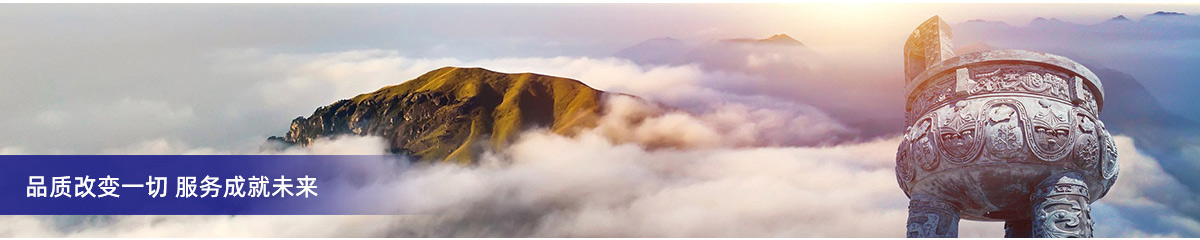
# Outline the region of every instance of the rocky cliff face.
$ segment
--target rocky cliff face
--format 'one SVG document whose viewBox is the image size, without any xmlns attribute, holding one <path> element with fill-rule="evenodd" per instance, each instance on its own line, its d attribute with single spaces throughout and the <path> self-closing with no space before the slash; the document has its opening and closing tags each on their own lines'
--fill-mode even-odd
<svg viewBox="0 0 1200 240">
<path fill-rule="evenodd" d="M 594 89 L 576 80 L 527 73 L 517 74 L 499 73 L 480 68 L 463 68 L 447 67 L 429 72 L 415 79 L 318 108 L 311 116 L 295 118 L 286 136 L 269 139 L 287 144 L 309 145 L 317 138 L 341 135 L 372 135 L 384 137 L 389 143 L 393 153 L 415 156 L 422 161 L 444 161 L 468 164 L 473 162 L 484 149 L 503 146 L 513 140 L 522 130 L 539 127 L 561 134 L 572 134 L 581 129 L 594 127 L 600 113 L 605 92 Z"/>
</svg>

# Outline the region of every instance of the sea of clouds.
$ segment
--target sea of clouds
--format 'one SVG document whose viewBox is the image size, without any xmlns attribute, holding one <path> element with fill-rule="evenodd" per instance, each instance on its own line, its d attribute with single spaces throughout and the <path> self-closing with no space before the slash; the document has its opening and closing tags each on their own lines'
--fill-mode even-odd
<svg viewBox="0 0 1200 240">
<path fill-rule="evenodd" d="M 597 89 L 637 95 L 672 108 L 618 95 L 605 99 L 609 109 L 596 128 L 568 137 L 533 128 L 508 147 L 485 153 L 479 165 L 398 165 L 378 162 L 386 170 L 367 173 L 378 176 L 376 183 L 362 190 L 394 195 L 397 200 L 386 207 L 420 215 L 391 216 L 9 216 L 1 218 L 0 236 L 321 236 L 338 237 L 375 236 L 718 237 L 772 236 L 903 237 L 907 199 L 894 181 L 894 155 L 898 137 L 861 138 L 855 130 L 805 103 L 766 95 L 722 90 L 720 84 L 756 76 L 705 70 L 695 65 L 643 66 L 624 59 L 569 57 L 539 58 L 504 58 L 469 61 L 447 58 L 432 59 L 408 58 L 387 49 L 310 54 L 268 54 L 255 50 L 223 52 L 212 68 L 260 81 L 248 83 L 244 100 L 264 108 L 288 109 L 293 114 L 308 112 L 317 106 L 414 77 L 442 66 L 482 66 L 501 72 L 534 72 L 577 79 Z M 1128 137 L 1117 137 L 1122 172 L 1110 195 L 1093 206 L 1098 236 L 1200 236 L 1200 221 L 1176 210 L 1179 204 L 1196 204 L 1196 195 L 1164 172 L 1154 159 L 1139 152 Z M 250 141 L 242 148 L 195 146 L 177 136 L 152 137 L 143 141 L 132 135 L 123 146 L 99 149 L 102 154 L 261 154 Z M 387 146 L 381 138 L 343 136 L 320 141 L 311 146 L 266 154 L 380 154 Z M 963 221 L 960 237 L 1002 236 L 1002 224 Z M 166 111 L 145 111 L 148 116 L 126 121 L 197 118 L 200 106 Z M 130 99 L 126 104 L 169 109 L 173 104 Z M 42 153 L 21 148 L 5 147 L 2 153 Z M 266 123 L 271 129 L 285 129 L 286 120 Z M 87 116 L 89 109 L 62 115 Z"/>
<path fill-rule="evenodd" d="M 478 67 L 509 73 L 531 72 L 577 79 L 600 90 L 636 95 L 663 106 L 616 96 L 605 100 L 609 107 L 598 127 L 568 138 L 532 128 L 509 146 L 484 154 L 480 165 L 412 165 L 383 162 L 363 174 L 376 180 L 362 189 L 396 199 L 381 206 L 419 215 L 385 216 L 0 216 L 0 236 L 23 237 L 189 237 L 560 236 L 672 236 L 901 237 L 904 233 L 907 199 L 894 180 L 893 165 L 903 109 L 900 52 L 907 28 L 898 28 L 895 39 L 859 39 L 879 46 L 845 46 L 836 52 L 811 43 L 801 59 L 780 50 L 706 49 L 718 58 L 651 64 L 641 60 L 611 57 L 605 53 L 652 36 L 696 37 L 686 47 L 723 48 L 711 38 L 744 37 L 746 20 L 713 13 L 728 10 L 661 6 L 632 9 L 622 6 L 371 6 L 372 12 L 353 7 L 261 6 L 180 8 L 160 5 L 93 6 L 16 5 L 0 10 L 7 38 L 0 46 L 6 57 L 0 61 L 0 154 L 381 154 L 387 145 L 380 138 L 344 136 L 278 152 L 259 151 L 266 137 L 283 134 L 290 120 L 334 101 L 395 84 L 443 66 Z M 1087 25 L 1047 22 L 1024 26 L 959 24 L 955 35 L 966 45 L 980 40 L 995 47 L 1043 50 L 1127 72 L 1146 84 L 1170 108 L 1195 119 L 1191 104 L 1196 83 L 1178 80 L 1195 76 L 1197 17 L 1187 16 Z M 1097 237 L 1162 236 L 1200 237 L 1200 204 L 1193 186 L 1179 181 L 1131 137 L 1117 136 L 1122 172 L 1110 194 L 1093 206 Z M 1002 237 L 1002 223 L 963 221 L 960 237 Z M 833 32 L 790 32 L 802 41 L 821 36 L 854 36 L 872 30 L 848 28 Z M 1200 147 L 1184 148 L 1185 160 L 1200 156 Z M 848 16 L 829 16 L 821 22 L 844 22 Z M 775 23 L 760 22 L 761 28 L 787 29 Z M 771 18 L 756 10 L 745 18 Z M 788 26 L 805 21 L 774 21 Z M 662 21 L 664 15 L 688 20 Z"/>
</svg>

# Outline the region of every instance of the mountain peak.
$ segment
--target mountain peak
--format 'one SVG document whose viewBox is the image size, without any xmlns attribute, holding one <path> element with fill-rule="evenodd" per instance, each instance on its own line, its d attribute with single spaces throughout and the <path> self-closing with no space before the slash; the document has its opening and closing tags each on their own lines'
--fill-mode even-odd
<svg viewBox="0 0 1200 240">
<path fill-rule="evenodd" d="M 1188 17 L 1188 15 L 1180 12 L 1162 11 L 1158 11 L 1151 14 L 1148 14 L 1141 18 L 1140 21 L 1163 22 L 1174 22 L 1182 20 Z"/>
<path fill-rule="evenodd" d="M 1049 19 L 1042 17 L 1038 17 L 1031 21 L 1028 25 L 1032 26 L 1043 27 L 1061 27 L 1073 25 L 1078 25 L 1070 22 L 1063 21 L 1057 18 L 1049 18 Z"/>
<path fill-rule="evenodd" d="M 569 135 L 580 129 L 595 127 L 602 106 L 601 99 L 605 92 L 594 89 L 576 80 L 530 73 L 502 73 L 476 67 L 443 67 L 397 85 L 384 87 L 374 92 L 366 93 L 318 108 L 308 117 L 299 117 L 292 121 L 289 132 L 284 137 L 273 137 L 268 140 L 288 145 L 308 145 L 318 138 L 342 135 L 379 135 L 388 141 L 390 152 L 412 156 L 424 161 L 443 161 L 469 164 L 490 147 L 494 149 L 509 143 L 524 129 L 545 128 L 554 133 Z"/>
<path fill-rule="evenodd" d="M 1154 16 L 1186 16 L 1187 14 L 1182 13 L 1178 12 L 1166 11 L 1158 11 L 1149 15 Z"/>
<path fill-rule="evenodd" d="M 767 44 L 781 45 L 792 46 L 804 46 L 803 43 L 793 38 L 786 34 L 776 34 L 767 38 L 761 39 L 742 38 L 721 40 L 723 42 L 744 43 Z"/>
<path fill-rule="evenodd" d="M 1002 21 L 992 21 L 981 19 L 972 19 L 974 20 L 969 20 L 960 24 L 961 25 L 981 26 L 994 27 L 1007 27 L 1011 26 L 1007 23 Z"/>
<path fill-rule="evenodd" d="M 797 40 L 793 38 L 786 34 L 776 34 L 772 36 L 762 40 L 760 41 L 773 42 L 788 42 L 800 44 L 800 41 Z"/>
<path fill-rule="evenodd" d="M 1132 21 L 1123 15 L 1119 15 L 1117 16 L 1112 18 L 1107 21 L 1126 21 L 1124 22 Z"/>
<path fill-rule="evenodd" d="M 1062 23 L 1063 21 L 1056 18 L 1053 18 L 1047 19 L 1043 17 L 1038 17 L 1031 21 L 1031 23 Z"/>
<path fill-rule="evenodd" d="M 670 37 L 659 37 L 657 38 L 653 38 L 645 41 L 648 42 L 682 42 L 682 40 Z"/>
</svg>

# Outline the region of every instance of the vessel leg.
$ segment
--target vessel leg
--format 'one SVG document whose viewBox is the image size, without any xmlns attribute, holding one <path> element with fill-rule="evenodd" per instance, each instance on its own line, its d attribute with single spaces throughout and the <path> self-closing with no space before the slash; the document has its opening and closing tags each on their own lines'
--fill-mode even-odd
<svg viewBox="0 0 1200 240">
<path fill-rule="evenodd" d="M 960 213 L 956 206 L 951 203 L 935 197 L 927 195 L 915 194 L 910 198 L 909 215 L 907 222 L 907 237 L 912 238 L 937 238 L 958 237 L 958 223 L 960 219 Z"/>
<path fill-rule="evenodd" d="M 1033 209 L 1033 237 L 1047 238 L 1052 237 L 1092 237 L 1092 229 L 1093 223 L 1090 216 L 1090 209 L 1087 185 L 1082 174 L 1075 172 L 1067 172 L 1056 174 L 1040 183 L 1031 197 Z"/>
</svg>

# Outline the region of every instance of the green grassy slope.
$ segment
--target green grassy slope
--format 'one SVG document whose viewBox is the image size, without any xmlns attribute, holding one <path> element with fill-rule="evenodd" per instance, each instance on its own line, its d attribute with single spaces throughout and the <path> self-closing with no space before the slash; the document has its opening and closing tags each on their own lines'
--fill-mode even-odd
<svg viewBox="0 0 1200 240">
<path fill-rule="evenodd" d="M 442 161 L 468 164 L 475 161 L 480 153 L 488 148 L 495 149 L 512 142 L 522 130 L 537 127 L 546 128 L 555 133 L 570 135 L 582 129 L 594 127 L 602 107 L 601 100 L 605 92 L 594 89 L 576 80 L 528 73 L 514 74 L 499 73 L 480 68 L 445 67 L 400 84 L 386 87 L 317 109 L 312 116 L 297 118 L 283 141 L 303 145 L 309 144 L 316 138 L 346 134 L 382 136 L 388 140 L 393 152 L 412 155 L 424 161 Z"/>
</svg>

